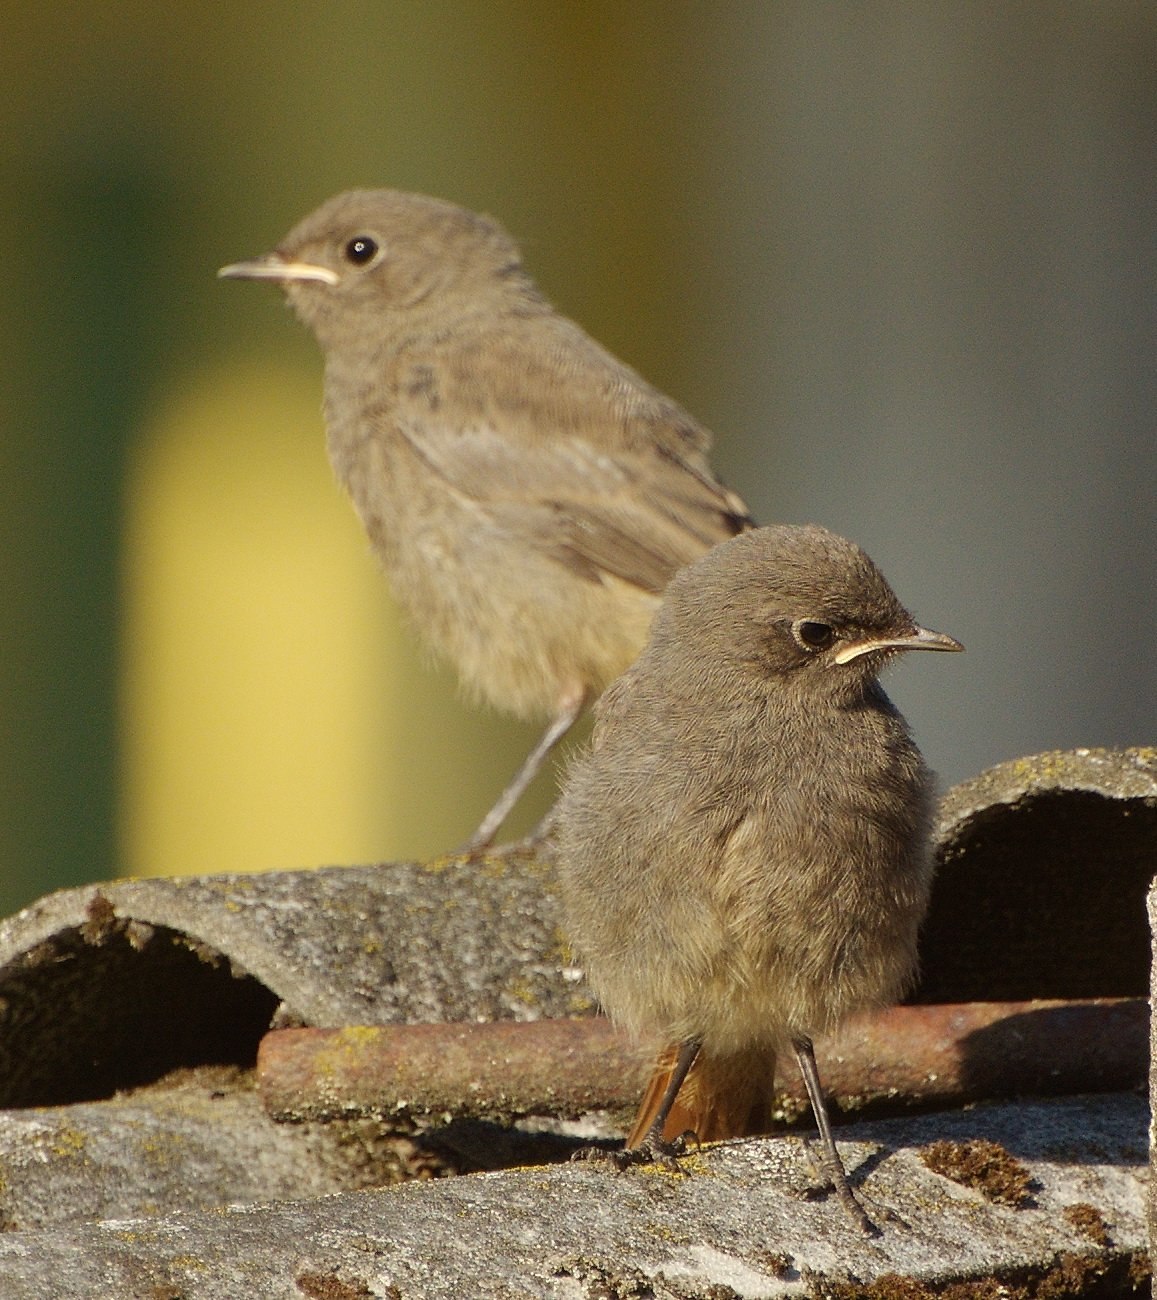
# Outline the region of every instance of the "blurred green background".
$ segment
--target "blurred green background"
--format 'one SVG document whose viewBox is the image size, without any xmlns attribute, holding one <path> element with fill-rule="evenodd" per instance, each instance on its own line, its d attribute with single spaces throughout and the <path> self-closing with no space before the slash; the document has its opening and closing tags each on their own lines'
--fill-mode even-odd
<svg viewBox="0 0 1157 1300">
<path fill-rule="evenodd" d="M 333 191 L 382 184 L 434 193 L 497 215 L 522 242 L 528 264 L 557 304 L 716 431 L 716 465 L 764 521 L 816 519 L 863 542 L 919 617 L 964 639 L 967 657 L 906 665 L 890 684 L 935 767 L 951 781 L 1005 757 L 1053 746 L 1157 741 L 1154 376 L 1157 8 L 1145 3 L 653 3 L 552 6 L 510 1 L 152 6 L 79 0 L 51 10 L 8 4 L 0 50 L 0 345 L 0 912 L 54 887 L 122 874 L 259 869 L 432 854 L 463 839 L 535 734 L 464 706 L 449 674 L 429 671 L 397 618 L 324 457 L 319 353 L 271 290 L 215 281 L 219 264 L 264 250 Z M 548 775 L 518 824 L 527 825 L 553 792 Z"/>
</svg>

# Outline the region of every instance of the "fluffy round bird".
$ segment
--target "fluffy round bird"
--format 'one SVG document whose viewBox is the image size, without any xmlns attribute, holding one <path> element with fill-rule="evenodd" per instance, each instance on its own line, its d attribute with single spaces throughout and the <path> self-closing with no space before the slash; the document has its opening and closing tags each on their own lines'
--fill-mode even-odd
<svg viewBox="0 0 1157 1300">
<path fill-rule="evenodd" d="M 868 556 L 856 545 L 814 525 L 762 528 L 734 537 L 684 569 L 671 582 L 644 652 L 598 701 L 592 745 L 569 767 L 558 809 L 558 861 L 569 936 L 594 989 L 611 1016 L 639 1037 L 667 1044 L 629 1139 L 627 1160 L 672 1156 L 672 1140 L 689 1128 L 703 1140 L 767 1131 L 776 1054 L 791 1050 L 799 1063 L 819 1127 L 826 1174 L 861 1227 L 872 1228 L 849 1185 L 831 1134 L 810 1040 L 854 1013 L 890 1003 L 903 993 L 914 973 L 918 927 L 926 909 L 932 875 L 929 842 L 931 778 L 907 727 L 877 679 L 889 659 L 907 650 L 960 650 L 957 640 L 917 625 Z"/>
<path fill-rule="evenodd" d="M 752 523 L 742 499 L 721 484 L 708 463 L 709 434 L 684 411 L 552 308 L 526 272 L 517 245 L 496 221 L 435 198 L 384 189 L 343 192 L 300 222 L 270 254 L 221 268 L 222 277 L 275 281 L 325 354 L 325 415 L 329 454 L 406 614 L 425 642 L 453 665 L 468 692 L 520 718 L 549 720 L 543 736 L 465 847 L 485 849 L 553 747 L 589 702 L 630 664 L 643 645 L 661 593 L 676 570 Z"/>
</svg>

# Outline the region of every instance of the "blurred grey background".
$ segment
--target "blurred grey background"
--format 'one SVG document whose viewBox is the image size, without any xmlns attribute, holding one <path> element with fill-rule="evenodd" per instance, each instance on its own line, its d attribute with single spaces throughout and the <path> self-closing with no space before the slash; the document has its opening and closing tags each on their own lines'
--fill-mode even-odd
<svg viewBox="0 0 1157 1300">
<path fill-rule="evenodd" d="M 429 191 L 498 216 L 522 242 L 527 263 L 556 304 L 715 430 L 717 467 L 764 522 L 817 520 L 862 542 L 919 618 L 964 640 L 967 656 L 906 661 L 888 682 L 934 766 L 949 783 L 1005 758 L 1054 747 L 1155 743 L 1156 335 L 1157 11 L 1151 3 L 658 3 L 546 7 L 514 0 L 165 6 L 79 0 L 51 14 L 22 1 L 7 8 L 0 57 L 0 265 L 0 911 L 57 886 L 124 873 L 252 869 L 436 853 L 466 836 L 533 734 L 467 708 L 446 673 L 429 672 L 397 620 L 323 458 L 319 354 L 273 292 L 214 281 L 219 264 L 265 250 L 331 192 L 361 184 Z"/>
</svg>

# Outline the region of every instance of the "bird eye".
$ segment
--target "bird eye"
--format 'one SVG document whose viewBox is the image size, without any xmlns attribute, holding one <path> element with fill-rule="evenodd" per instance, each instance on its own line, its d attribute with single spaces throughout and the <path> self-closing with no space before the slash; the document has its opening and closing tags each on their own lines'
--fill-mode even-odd
<svg viewBox="0 0 1157 1300">
<path fill-rule="evenodd" d="M 831 625 L 818 621 L 801 619 L 793 623 L 791 631 L 796 641 L 803 648 L 810 651 L 823 651 L 830 647 L 835 639 L 835 632 Z"/>
<path fill-rule="evenodd" d="M 361 235 L 348 240 L 344 250 L 347 260 L 357 266 L 364 266 L 374 259 L 379 250 L 379 245 L 371 236 Z"/>
</svg>

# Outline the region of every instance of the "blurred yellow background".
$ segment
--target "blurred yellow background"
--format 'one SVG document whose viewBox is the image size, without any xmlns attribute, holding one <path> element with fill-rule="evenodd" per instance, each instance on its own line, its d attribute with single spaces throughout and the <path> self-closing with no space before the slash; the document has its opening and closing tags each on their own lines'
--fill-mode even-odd
<svg viewBox="0 0 1157 1300">
<path fill-rule="evenodd" d="M 105 0 L 47 10 L 8 4 L 0 53 L 0 266 L 0 912 L 53 887 L 120 874 L 263 869 L 434 854 L 465 838 L 536 734 L 467 707 L 446 671 L 431 671 L 397 616 L 324 457 L 319 353 L 273 289 L 215 281 L 220 264 L 264 251 L 329 194 L 359 184 L 429 191 L 498 216 L 521 242 L 530 268 L 558 305 L 717 432 L 716 465 L 764 521 L 816 519 L 862 541 L 918 616 L 961 637 L 970 649 L 950 673 L 907 664 L 892 686 L 936 768 L 953 781 L 1003 757 L 1055 745 L 1153 742 L 1157 728 L 1154 645 L 1154 178 L 1157 174 L 1157 10 L 1142 4 L 737 4 L 354 3 L 154 6 Z M 511 829 L 526 828 L 550 801 L 550 774 Z"/>
</svg>

